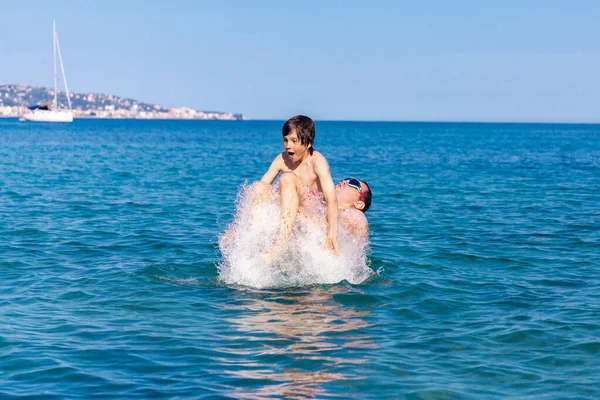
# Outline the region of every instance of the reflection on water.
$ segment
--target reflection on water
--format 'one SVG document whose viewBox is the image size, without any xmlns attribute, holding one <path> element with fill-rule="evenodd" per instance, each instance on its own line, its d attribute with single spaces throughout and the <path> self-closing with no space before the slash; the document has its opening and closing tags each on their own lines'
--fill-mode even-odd
<svg viewBox="0 0 600 400">
<path fill-rule="evenodd" d="M 219 361 L 226 366 L 223 373 L 232 378 L 231 397 L 258 399 L 274 396 L 282 396 L 288 398 L 300 398 L 316 396 L 335 396 L 322 386 L 328 382 L 359 380 L 362 376 L 356 372 L 355 366 L 366 362 L 369 351 L 377 346 L 368 332 L 370 324 L 362 318 L 371 314 L 367 311 L 359 311 L 354 306 L 340 303 L 333 297 L 337 294 L 349 293 L 353 289 L 337 286 L 326 288 L 302 289 L 298 291 L 257 291 L 235 292 L 240 298 L 224 310 L 230 315 L 225 320 L 232 325 L 232 330 L 238 334 L 217 351 L 225 355 Z M 340 397 L 354 396 L 351 392 Z M 236 386 L 237 380 L 246 382 Z"/>
</svg>

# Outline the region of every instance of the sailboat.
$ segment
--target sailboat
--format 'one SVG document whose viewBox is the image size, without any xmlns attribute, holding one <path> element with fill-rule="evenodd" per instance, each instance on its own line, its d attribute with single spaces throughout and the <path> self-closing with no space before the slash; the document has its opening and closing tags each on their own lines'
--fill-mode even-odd
<svg viewBox="0 0 600 400">
<path fill-rule="evenodd" d="M 30 112 L 26 113 L 21 116 L 21 119 L 25 121 L 38 122 L 73 122 L 73 117 L 70 96 L 67 84 L 66 76 L 56 30 L 56 24 L 53 20 L 53 39 L 54 61 L 54 100 L 41 104 L 29 107 Z M 68 106 L 68 110 L 59 108 L 58 100 L 57 79 L 57 53 L 60 64 L 66 95 Z"/>
</svg>

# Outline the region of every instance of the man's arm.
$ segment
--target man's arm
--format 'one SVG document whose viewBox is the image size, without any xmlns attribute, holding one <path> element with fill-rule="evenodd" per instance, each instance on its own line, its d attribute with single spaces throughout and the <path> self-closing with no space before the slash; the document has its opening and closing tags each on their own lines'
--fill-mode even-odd
<svg viewBox="0 0 600 400">
<path fill-rule="evenodd" d="M 358 235 L 364 239 L 368 240 L 369 234 L 368 222 L 367 221 L 365 217 L 363 221 L 363 222 L 360 223 L 357 232 Z"/>
<path fill-rule="evenodd" d="M 321 156 L 315 160 L 315 172 L 319 179 L 320 184 L 327 202 L 327 220 L 328 224 L 327 237 L 327 245 L 335 254 L 339 254 L 337 239 L 338 209 L 337 198 L 335 191 L 335 187 L 331 176 L 328 164 L 325 158 Z"/>
<path fill-rule="evenodd" d="M 280 153 L 273 161 L 270 166 L 267 172 L 263 176 L 260 181 L 266 184 L 271 184 L 276 177 L 283 168 L 284 163 L 283 158 Z"/>
</svg>

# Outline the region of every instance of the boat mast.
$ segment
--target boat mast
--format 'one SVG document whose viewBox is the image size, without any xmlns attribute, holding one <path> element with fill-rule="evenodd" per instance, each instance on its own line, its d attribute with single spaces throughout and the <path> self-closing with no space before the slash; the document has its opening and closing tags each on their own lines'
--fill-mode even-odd
<svg viewBox="0 0 600 400">
<path fill-rule="evenodd" d="M 54 109 L 58 109 L 58 105 L 57 86 L 57 74 L 56 53 L 56 33 L 55 20 L 53 20 L 53 45 L 54 67 L 54 100 L 53 105 L 54 103 Z"/>
<path fill-rule="evenodd" d="M 64 68 L 62 57 L 60 49 L 60 45 L 56 34 L 55 32 L 56 38 L 56 44 L 61 68 L 62 76 L 65 88 L 66 96 L 70 112 L 72 110 L 69 91 L 66 78 L 66 74 Z"/>
</svg>

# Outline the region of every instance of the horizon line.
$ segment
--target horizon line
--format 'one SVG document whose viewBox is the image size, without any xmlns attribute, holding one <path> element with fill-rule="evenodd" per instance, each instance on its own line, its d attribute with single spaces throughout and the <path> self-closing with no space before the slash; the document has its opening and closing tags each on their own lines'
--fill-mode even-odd
<svg viewBox="0 0 600 400">
<path fill-rule="evenodd" d="M 570 122 L 558 121 L 493 121 L 467 120 L 395 120 L 391 119 L 371 120 L 339 119 L 312 119 L 316 122 L 349 122 L 372 123 L 433 123 L 431 124 L 439 123 L 441 124 L 446 123 L 453 124 L 451 123 L 460 124 L 537 124 L 560 125 L 600 125 L 600 120 L 596 122 L 584 122 L 574 121 Z M 286 121 L 286 119 L 255 119 L 249 118 L 243 121 Z"/>
<path fill-rule="evenodd" d="M 316 122 L 341 122 L 364 123 L 394 123 L 417 124 L 502 124 L 523 125 L 527 124 L 534 125 L 600 125 L 600 121 L 596 122 L 575 122 L 553 121 L 504 121 L 450 120 L 364 120 L 342 119 L 312 119 Z M 108 118 L 86 117 L 77 117 L 73 120 L 90 120 L 125 121 L 184 121 L 207 122 L 216 122 L 214 121 L 224 122 L 285 122 L 287 119 L 267 118 L 256 119 L 248 118 L 237 120 L 213 119 L 195 119 L 173 118 Z M 0 115 L 0 119 L 19 119 L 19 116 L 4 116 Z"/>
</svg>

